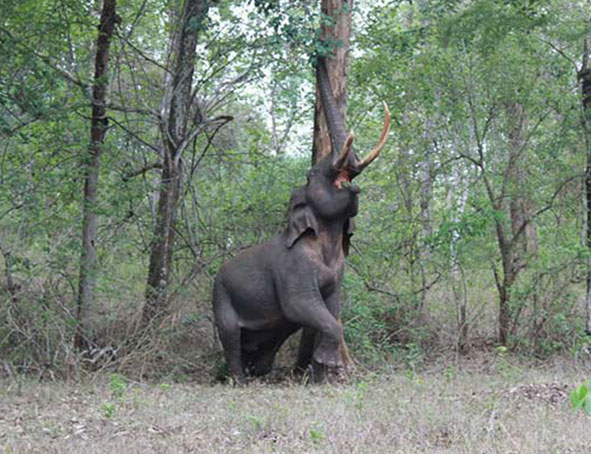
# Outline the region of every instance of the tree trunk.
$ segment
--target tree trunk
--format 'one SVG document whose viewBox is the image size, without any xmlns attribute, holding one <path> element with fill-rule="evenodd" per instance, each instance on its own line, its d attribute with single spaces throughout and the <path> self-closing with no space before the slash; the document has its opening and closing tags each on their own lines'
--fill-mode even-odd
<svg viewBox="0 0 591 454">
<path fill-rule="evenodd" d="M 326 56 L 326 65 L 328 74 L 339 112 L 344 121 L 346 117 L 346 111 L 348 60 L 353 0 L 322 0 L 321 12 L 324 19 L 321 26 L 321 35 L 320 40 L 328 46 L 332 45 L 332 53 Z M 314 130 L 312 154 L 312 165 L 331 154 L 331 142 L 318 87 L 317 80 L 314 120 Z"/>
<path fill-rule="evenodd" d="M 108 84 L 109 51 L 111 41 L 115 26 L 120 20 L 116 13 L 116 0 L 104 0 L 100 21 L 95 60 L 95 69 L 92 100 L 92 110 L 89 149 L 84 161 L 85 173 L 85 178 L 83 205 L 82 252 L 80 264 L 78 299 L 78 327 L 75 339 L 75 345 L 80 349 L 87 349 L 94 341 L 93 311 L 94 307 L 94 289 L 96 281 L 97 268 L 96 245 L 96 228 L 97 222 L 96 207 L 98 199 L 98 189 L 100 162 L 107 125 L 106 112 L 106 101 Z"/>
<path fill-rule="evenodd" d="M 516 276 L 513 272 L 512 266 L 511 264 L 512 260 L 510 252 L 506 251 L 502 257 L 503 265 L 503 279 L 498 286 L 499 294 L 499 317 L 498 321 L 499 325 L 498 329 L 499 333 L 499 344 L 506 346 L 508 343 L 511 331 L 512 313 L 510 305 L 510 300 L 511 292 Z"/>
<path fill-rule="evenodd" d="M 451 233 L 450 246 L 449 244 L 450 256 L 450 264 L 452 288 L 456 308 L 456 312 L 458 335 L 457 348 L 460 353 L 467 353 L 468 349 L 468 336 L 469 332 L 468 315 L 468 302 L 466 292 L 464 275 L 461 271 L 457 248 L 457 243 L 460 238 L 460 234 L 455 227 Z M 453 221 L 455 225 L 459 224 L 463 215 L 468 197 L 468 186 L 462 177 L 463 169 L 458 166 L 454 168 L 453 173 L 450 179 L 447 197 L 448 212 L 453 213 Z"/>
<path fill-rule="evenodd" d="M 159 316 L 163 315 L 167 309 L 167 290 L 170 282 L 176 219 L 179 203 L 181 179 L 182 175 L 181 154 L 188 144 L 190 118 L 201 118 L 192 103 L 191 91 L 198 38 L 208 11 L 209 5 L 207 0 L 185 0 L 181 14 L 177 20 L 178 25 L 172 32 L 170 41 L 169 58 L 171 65 L 171 72 L 165 75 L 161 115 L 162 154 L 163 166 L 158 192 L 158 203 L 153 237 L 152 241 L 146 292 L 146 302 L 142 315 L 142 324 L 146 326 Z"/>
<path fill-rule="evenodd" d="M 535 252 L 537 248 L 537 233 L 531 219 L 531 201 L 523 184 L 527 179 L 525 173 L 526 134 L 528 121 L 528 115 L 520 103 L 513 101 L 508 101 L 506 105 L 509 145 L 509 157 L 503 180 L 499 209 L 503 206 L 503 200 L 508 199 L 508 205 L 504 209 L 509 215 L 511 222 L 510 237 L 507 237 L 501 220 L 496 220 L 497 238 L 502 261 L 503 275 L 502 280 L 495 275 L 499 294 L 499 342 L 503 345 L 507 345 L 510 335 L 517 335 L 518 320 L 522 307 L 514 307 L 511 301 L 511 291 L 519 274 L 526 264 L 526 254 Z"/>
<path fill-rule="evenodd" d="M 434 181 L 432 168 L 433 168 L 432 160 L 433 128 L 430 118 L 427 117 L 425 121 L 423 136 L 425 147 L 423 156 L 420 165 L 420 170 L 419 209 L 420 207 L 419 217 L 421 225 L 421 238 L 424 240 L 430 237 L 433 233 L 432 222 L 432 207 L 433 185 Z M 427 301 L 428 285 L 427 264 L 430 258 L 430 251 L 429 247 L 421 247 L 417 253 L 421 276 L 421 284 L 420 301 L 418 309 L 418 315 L 421 319 Z"/>
<path fill-rule="evenodd" d="M 347 80 L 348 68 L 349 41 L 350 41 L 352 9 L 353 0 L 322 0 L 321 9 L 323 21 L 321 25 L 321 41 L 332 48 L 332 53 L 327 54 L 325 60 L 330 85 L 337 104 L 337 108 L 344 126 L 346 117 Z M 312 165 L 331 155 L 332 149 L 330 136 L 319 89 L 320 79 L 317 71 L 316 80 L 316 96 L 314 118 L 314 128 L 312 154 Z M 352 364 L 344 338 L 342 336 L 339 348 L 343 361 L 347 365 Z M 313 363 L 314 371 L 313 375 L 320 381 L 326 379 L 326 370 L 320 365 Z M 335 150 L 336 154 L 341 150 Z"/>
<path fill-rule="evenodd" d="M 584 49 L 583 64 L 578 73 L 578 78 L 581 84 L 582 120 L 585 143 L 586 157 L 584 187 L 586 217 L 584 237 L 585 245 L 591 255 L 591 68 L 588 68 L 589 52 L 589 46 L 588 39 L 586 39 Z M 585 330 L 587 334 L 591 334 L 591 259 L 587 257 L 585 312 Z"/>
</svg>

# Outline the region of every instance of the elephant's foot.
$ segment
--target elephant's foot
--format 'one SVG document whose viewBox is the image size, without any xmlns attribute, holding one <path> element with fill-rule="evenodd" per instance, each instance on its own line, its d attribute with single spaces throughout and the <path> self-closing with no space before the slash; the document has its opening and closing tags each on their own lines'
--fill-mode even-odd
<svg viewBox="0 0 591 454">
<path fill-rule="evenodd" d="M 311 381 L 316 384 L 336 384 L 348 382 L 348 376 L 345 368 L 342 364 L 338 366 L 329 366 L 320 363 L 314 360 L 311 365 Z"/>
<path fill-rule="evenodd" d="M 343 367 L 343 363 L 339 354 L 338 345 L 334 348 L 327 346 L 321 344 L 316 350 L 313 355 L 313 361 L 323 365 L 329 368 L 334 368 Z"/>
</svg>

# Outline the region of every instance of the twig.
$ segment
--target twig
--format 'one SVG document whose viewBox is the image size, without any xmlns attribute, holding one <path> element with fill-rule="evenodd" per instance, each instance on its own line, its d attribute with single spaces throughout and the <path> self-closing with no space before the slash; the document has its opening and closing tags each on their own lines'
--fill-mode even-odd
<svg viewBox="0 0 591 454">
<path fill-rule="evenodd" d="M 163 166 L 161 162 L 157 161 L 150 164 L 148 164 L 140 169 L 130 172 L 122 176 L 122 181 L 126 182 L 135 177 L 144 174 L 148 171 L 154 169 L 162 169 Z"/>
</svg>

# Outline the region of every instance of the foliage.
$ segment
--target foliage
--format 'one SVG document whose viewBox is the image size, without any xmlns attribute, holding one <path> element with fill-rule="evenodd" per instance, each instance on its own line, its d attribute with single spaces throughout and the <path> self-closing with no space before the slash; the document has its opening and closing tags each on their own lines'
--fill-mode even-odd
<svg viewBox="0 0 591 454">
<path fill-rule="evenodd" d="M 587 384 L 583 384 L 574 389 L 570 394 L 570 401 L 572 406 L 575 411 L 579 409 L 583 410 L 587 415 L 587 416 L 591 416 L 591 383 Z"/>
</svg>

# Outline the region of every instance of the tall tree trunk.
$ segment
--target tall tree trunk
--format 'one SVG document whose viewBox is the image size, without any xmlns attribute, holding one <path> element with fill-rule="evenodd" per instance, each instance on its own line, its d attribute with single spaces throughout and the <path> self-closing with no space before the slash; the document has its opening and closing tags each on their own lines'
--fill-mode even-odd
<svg viewBox="0 0 591 454">
<path fill-rule="evenodd" d="M 98 199 L 98 189 L 100 162 L 107 125 L 106 112 L 106 101 L 108 85 L 109 52 L 111 41 L 115 26 L 120 20 L 116 13 L 116 0 L 104 0 L 100 21 L 96 48 L 94 81 L 93 85 L 90 142 L 87 154 L 84 159 L 85 177 L 83 204 L 82 249 L 80 267 L 78 298 L 78 327 L 75 339 L 75 345 L 80 349 L 85 349 L 94 342 L 94 325 L 93 321 L 94 301 L 94 292 L 97 270 L 96 243 L 96 230 L 97 220 L 96 207 Z"/>
<path fill-rule="evenodd" d="M 578 72 L 578 78 L 581 84 L 582 116 L 582 122 L 585 141 L 586 158 L 585 171 L 584 188 L 586 207 L 586 217 L 584 238 L 585 244 L 589 254 L 591 254 L 591 68 L 588 67 L 590 55 L 589 42 L 591 38 L 587 36 L 584 43 L 583 61 L 581 69 Z M 586 333 L 591 334 L 591 259 L 588 257 L 586 270 L 585 329 Z"/>
<path fill-rule="evenodd" d="M 345 126 L 346 113 L 348 60 L 353 0 L 322 0 L 321 9 L 323 20 L 321 27 L 321 40 L 328 46 L 332 43 L 332 53 L 327 54 L 325 59 L 327 72 L 331 88 L 337 104 L 337 109 Z M 332 153 L 331 139 L 320 94 L 319 85 L 321 81 L 317 70 L 316 81 L 316 96 L 314 118 L 314 128 L 312 154 L 312 166 Z M 353 364 L 343 336 L 339 346 L 339 351 L 346 366 Z M 320 381 L 324 380 L 326 371 L 319 365 L 313 362 L 314 374 Z M 341 150 L 335 150 L 336 154 Z"/>
<path fill-rule="evenodd" d="M 503 204 L 504 199 L 508 199 L 508 207 L 504 208 L 508 212 L 511 222 L 510 237 L 507 236 L 500 219 L 496 220 L 497 230 L 497 238 L 501 255 L 503 272 L 503 279 L 495 276 L 499 293 L 499 342 L 503 345 L 507 345 L 510 335 L 515 335 L 518 327 L 518 318 L 522 307 L 513 307 L 511 300 L 511 292 L 520 272 L 525 266 L 525 255 L 537 246 L 537 238 L 535 238 L 535 229 L 532 223 L 530 202 L 523 184 L 525 180 L 525 165 L 524 165 L 528 116 L 521 104 L 510 100 L 506 105 L 509 133 L 509 156 L 506 170 L 504 175 L 501 195 L 499 204 Z"/>
<path fill-rule="evenodd" d="M 457 348 L 460 353 L 467 353 L 468 349 L 468 336 L 469 332 L 468 315 L 468 301 L 465 286 L 465 280 L 460 265 L 457 248 L 457 243 L 460 238 L 460 234 L 456 228 L 452 229 L 449 248 L 450 254 L 450 264 L 452 288 L 456 310 L 456 314 L 458 334 Z M 453 169 L 453 173 L 450 179 L 447 197 L 448 212 L 453 213 L 453 221 L 455 225 L 459 224 L 463 215 L 468 197 L 468 185 L 464 182 L 463 169 L 459 164 Z"/>
<path fill-rule="evenodd" d="M 423 137 L 425 146 L 423 156 L 420 165 L 420 170 L 419 209 L 420 207 L 419 217 L 421 225 L 421 239 L 427 239 L 433 233 L 432 222 L 432 207 L 433 185 L 434 181 L 432 168 L 433 140 L 433 126 L 429 117 L 427 117 L 424 124 L 424 128 Z M 417 315 L 421 318 L 426 305 L 428 289 L 428 275 L 426 266 L 430 258 L 430 252 L 429 248 L 424 246 L 418 250 L 417 256 L 421 275 L 421 289 Z"/>
<path fill-rule="evenodd" d="M 321 26 L 321 41 L 328 46 L 332 43 L 332 53 L 326 57 L 326 66 L 331 85 L 337 104 L 338 109 L 343 119 L 346 119 L 348 60 L 353 0 L 322 0 L 321 11 L 324 19 Z M 331 153 L 331 142 L 318 87 L 317 80 L 314 120 L 314 130 L 312 154 L 312 164 L 315 164 Z"/>
<path fill-rule="evenodd" d="M 502 252 L 502 258 L 503 278 L 500 279 L 496 276 L 497 287 L 499 292 L 499 316 L 498 321 L 499 343 L 506 346 L 508 344 L 512 318 L 510 303 L 511 292 L 516 276 L 513 269 L 512 262 L 512 252 L 510 247 L 505 243 L 501 248 Z"/>
<path fill-rule="evenodd" d="M 175 225 L 179 202 L 182 167 L 181 154 L 190 141 L 190 118 L 200 118 L 199 112 L 195 111 L 196 107 L 192 105 L 192 84 L 198 38 L 210 5 L 207 0 L 185 0 L 170 40 L 169 59 L 171 63 L 171 72 L 166 74 L 164 82 L 164 94 L 161 107 L 162 160 L 163 164 L 161 175 L 155 226 L 152 242 L 146 291 L 146 301 L 142 315 L 142 322 L 144 326 L 148 325 L 154 318 L 164 314 L 167 309 L 167 289 L 170 283 L 173 248 L 175 236 Z"/>
</svg>

